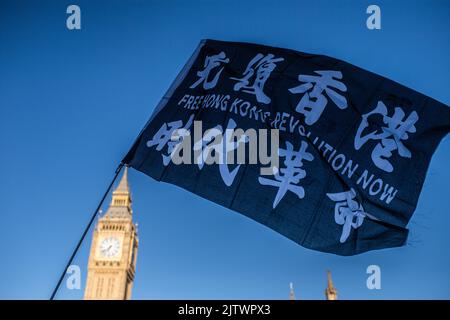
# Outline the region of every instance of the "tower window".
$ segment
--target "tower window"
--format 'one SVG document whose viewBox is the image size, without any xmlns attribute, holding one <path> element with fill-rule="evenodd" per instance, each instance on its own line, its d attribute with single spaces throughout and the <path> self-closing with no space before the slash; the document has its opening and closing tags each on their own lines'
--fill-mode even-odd
<svg viewBox="0 0 450 320">
<path fill-rule="evenodd" d="M 114 202 L 115 205 L 124 205 L 126 204 L 126 200 L 124 199 L 115 199 Z"/>
</svg>

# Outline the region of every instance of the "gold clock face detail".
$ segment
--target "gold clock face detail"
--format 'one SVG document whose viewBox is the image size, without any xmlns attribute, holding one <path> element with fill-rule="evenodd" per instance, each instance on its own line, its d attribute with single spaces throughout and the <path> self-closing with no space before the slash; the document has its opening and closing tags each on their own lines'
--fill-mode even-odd
<svg viewBox="0 0 450 320">
<path fill-rule="evenodd" d="M 121 247 L 121 244 L 119 239 L 115 237 L 111 236 L 111 237 L 104 238 L 100 243 L 99 248 L 99 252 L 101 257 L 110 259 L 111 258 L 115 258 L 119 256 Z"/>
</svg>

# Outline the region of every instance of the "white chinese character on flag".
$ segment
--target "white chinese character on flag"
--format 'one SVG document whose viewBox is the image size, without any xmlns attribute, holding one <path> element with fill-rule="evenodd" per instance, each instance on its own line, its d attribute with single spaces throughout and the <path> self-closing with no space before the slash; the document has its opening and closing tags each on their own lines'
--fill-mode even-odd
<svg viewBox="0 0 450 320">
<path fill-rule="evenodd" d="M 161 151 L 167 144 L 167 154 L 162 154 L 163 162 L 164 166 L 167 166 L 170 162 L 173 155 L 177 152 L 179 147 L 183 141 L 184 137 L 190 135 L 190 129 L 194 118 L 192 114 L 184 126 L 182 120 L 175 121 L 167 123 L 164 123 L 156 133 L 151 140 L 147 141 L 147 147 L 151 147 L 156 146 L 156 151 Z"/>
<path fill-rule="evenodd" d="M 223 130 L 222 126 L 218 125 L 211 129 L 206 131 L 202 139 L 194 143 L 193 151 L 201 151 L 197 158 L 198 167 L 201 171 L 206 163 L 211 165 L 210 161 L 214 161 L 212 154 L 217 155 L 219 164 L 219 171 L 222 179 L 226 186 L 230 186 L 232 185 L 237 174 L 240 168 L 241 164 L 236 165 L 234 169 L 230 172 L 228 157 L 229 153 L 239 148 L 240 145 L 248 142 L 248 137 L 245 135 L 240 136 L 236 142 L 233 133 L 233 131 L 237 126 L 234 120 L 230 118 L 228 122 L 226 130 Z"/>
<path fill-rule="evenodd" d="M 377 167 L 387 172 L 393 172 L 394 168 L 387 158 L 391 157 L 393 151 L 398 150 L 398 154 L 402 157 L 407 158 L 411 158 L 411 153 L 402 142 L 409 138 L 408 133 L 412 133 L 416 132 L 415 123 L 418 121 L 419 117 L 416 111 L 412 111 L 406 119 L 404 111 L 400 107 L 396 107 L 392 117 L 388 116 L 387 108 L 382 101 L 378 101 L 376 108 L 362 116 L 362 120 L 355 136 L 354 146 L 357 151 L 369 140 L 380 140 L 373 150 L 371 156 L 372 160 Z M 381 132 L 376 130 L 363 136 L 363 132 L 369 125 L 369 117 L 376 114 L 381 115 L 386 126 L 381 127 Z"/>
<path fill-rule="evenodd" d="M 328 102 L 328 100 L 324 93 L 333 101 L 338 108 L 343 109 L 347 108 L 347 99 L 339 93 L 333 90 L 333 88 L 346 92 L 347 88 L 344 83 L 343 83 L 335 79 L 342 79 L 342 73 L 339 71 L 326 70 L 322 71 L 314 71 L 321 76 L 305 75 L 299 74 L 298 80 L 305 83 L 289 89 L 290 92 L 295 94 L 304 93 L 296 107 L 296 111 L 304 115 L 305 115 L 305 123 L 311 125 L 318 121 L 324 110 Z"/>
<path fill-rule="evenodd" d="M 269 54 L 265 55 L 258 53 L 250 62 L 247 67 L 242 78 L 230 77 L 234 80 L 240 81 L 234 85 L 234 90 L 239 91 L 242 89 L 243 92 L 250 93 L 255 95 L 258 102 L 268 104 L 272 101 L 264 92 L 264 86 L 271 73 L 276 67 L 276 63 L 284 60 L 284 58 L 274 58 L 274 54 Z M 253 78 L 253 83 L 250 82 Z"/>
<path fill-rule="evenodd" d="M 211 56 L 207 56 L 204 63 L 204 70 L 197 72 L 199 79 L 189 87 L 192 89 L 197 87 L 201 83 L 203 83 L 203 88 L 206 90 L 211 89 L 215 87 L 222 72 L 225 67 L 221 67 L 220 69 L 211 80 L 208 80 L 210 74 L 213 69 L 219 67 L 223 63 L 229 63 L 229 59 L 226 56 L 224 52 L 220 52 L 219 54 Z"/>
<path fill-rule="evenodd" d="M 343 226 L 341 235 L 340 242 L 343 243 L 347 240 L 350 234 L 352 228 L 355 229 L 359 228 L 362 224 L 365 217 L 371 218 L 373 220 L 378 220 L 378 219 L 364 211 L 364 207 L 355 200 L 356 194 L 355 190 L 352 187 L 351 190 L 345 192 L 335 193 L 327 193 L 328 198 L 336 202 L 335 207 L 334 214 L 334 218 L 336 223 Z"/>
<path fill-rule="evenodd" d="M 263 185 L 273 186 L 278 188 L 278 190 L 273 203 L 273 208 L 275 208 L 288 190 L 294 193 L 301 199 L 304 198 L 305 194 L 304 188 L 298 185 L 299 181 L 306 176 L 306 171 L 302 169 L 303 165 L 303 160 L 312 161 L 314 158 L 312 154 L 306 151 L 307 147 L 307 143 L 303 140 L 300 148 L 298 151 L 294 151 L 293 146 L 290 142 L 286 141 L 286 149 L 279 148 L 278 155 L 285 158 L 284 163 L 285 168 L 281 168 L 274 174 L 275 180 L 262 177 L 258 178 L 259 183 Z"/>
</svg>

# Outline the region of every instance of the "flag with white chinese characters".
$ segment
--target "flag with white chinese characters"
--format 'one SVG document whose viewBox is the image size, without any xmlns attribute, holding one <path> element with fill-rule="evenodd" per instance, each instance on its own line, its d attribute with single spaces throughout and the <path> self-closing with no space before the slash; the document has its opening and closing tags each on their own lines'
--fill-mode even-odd
<svg viewBox="0 0 450 320">
<path fill-rule="evenodd" d="M 325 56 L 254 44 L 203 40 L 157 107 L 123 162 L 155 179 L 176 185 L 258 221 L 303 246 L 311 249 L 343 255 L 352 255 L 371 250 L 405 245 L 408 235 L 407 225 L 416 207 L 431 157 L 441 140 L 450 130 L 450 110 L 448 106 L 390 80 L 337 59 Z M 251 147 L 253 137 L 249 130 L 257 133 L 258 141 L 268 140 L 266 151 L 277 159 L 276 165 L 268 165 Z M 239 161 L 226 155 L 228 151 L 236 151 L 245 149 L 244 157 Z M 270 133 L 262 136 L 262 128 L 276 133 L 277 141 L 269 139 Z M 245 132 L 237 138 L 230 137 L 238 128 Z M 270 172 L 262 172 L 262 167 L 268 167 Z M 202 130 L 194 131 L 199 122 Z"/>
</svg>

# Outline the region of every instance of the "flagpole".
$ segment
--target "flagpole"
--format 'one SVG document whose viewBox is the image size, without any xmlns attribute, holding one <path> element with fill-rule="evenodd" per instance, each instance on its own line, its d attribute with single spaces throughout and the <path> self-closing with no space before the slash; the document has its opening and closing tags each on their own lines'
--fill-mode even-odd
<svg viewBox="0 0 450 320">
<path fill-rule="evenodd" d="M 122 168 L 123 168 L 124 164 L 125 163 L 121 162 L 120 163 L 115 171 L 115 174 L 107 189 L 104 194 L 92 216 L 82 235 L 70 257 L 69 260 L 61 274 L 59 279 L 51 295 L 50 300 L 54 300 L 54 299 L 66 274 L 67 269 L 68 269 L 76 255 L 84 239 L 96 217 L 103 203 L 110 191 Z"/>
</svg>

